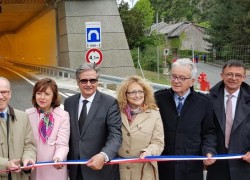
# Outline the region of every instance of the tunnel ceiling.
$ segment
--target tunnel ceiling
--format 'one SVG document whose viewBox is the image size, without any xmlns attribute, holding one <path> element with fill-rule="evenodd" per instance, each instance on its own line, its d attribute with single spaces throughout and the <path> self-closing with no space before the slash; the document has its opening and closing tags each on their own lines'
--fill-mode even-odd
<svg viewBox="0 0 250 180">
<path fill-rule="evenodd" d="M 30 21 L 46 11 L 53 6 L 53 3 L 55 3 L 55 0 L 0 0 L 0 7 L 1 5 L 0 12 L 0 36 L 1 34 L 10 33 L 14 33 L 20 28 Z"/>
</svg>

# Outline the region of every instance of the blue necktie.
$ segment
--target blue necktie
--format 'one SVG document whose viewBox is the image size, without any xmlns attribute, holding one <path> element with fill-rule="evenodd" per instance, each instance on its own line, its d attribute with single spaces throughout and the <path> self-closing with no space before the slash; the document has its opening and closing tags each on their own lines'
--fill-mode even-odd
<svg viewBox="0 0 250 180">
<path fill-rule="evenodd" d="M 5 118 L 5 113 L 1 112 L 0 111 L 0 116 L 1 118 Z"/>
<path fill-rule="evenodd" d="M 184 97 L 178 97 L 179 102 L 177 107 L 177 111 L 179 115 L 181 111 L 183 106 L 183 101 Z"/>
</svg>

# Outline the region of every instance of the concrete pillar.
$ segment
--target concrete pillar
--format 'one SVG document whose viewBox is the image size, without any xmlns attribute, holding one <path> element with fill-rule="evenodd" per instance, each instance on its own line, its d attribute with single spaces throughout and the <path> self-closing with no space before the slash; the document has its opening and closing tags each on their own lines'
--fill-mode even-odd
<svg viewBox="0 0 250 180">
<path fill-rule="evenodd" d="M 116 2 L 116 0 L 64 0 L 58 2 L 58 16 L 59 50 L 59 61 L 58 65 L 64 67 L 75 69 L 83 62 L 86 62 L 85 57 L 87 50 L 86 45 L 85 22 L 101 22 L 102 40 L 102 45 L 100 49 L 103 54 L 103 60 L 99 67 L 101 67 L 101 73 L 114 76 L 123 77 L 136 74 L 126 38 Z"/>
</svg>

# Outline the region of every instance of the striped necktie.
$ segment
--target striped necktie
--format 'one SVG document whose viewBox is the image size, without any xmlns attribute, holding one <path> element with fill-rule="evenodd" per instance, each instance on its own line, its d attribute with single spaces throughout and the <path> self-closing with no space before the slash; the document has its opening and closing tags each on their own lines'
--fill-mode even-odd
<svg viewBox="0 0 250 180">
<path fill-rule="evenodd" d="M 227 96 L 228 98 L 226 102 L 226 120 L 225 135 L 225 147 L 228 148 L 230 137 L 232 127 L 233 123 L 232 108 L 232 99 L 233 95 L 229 94 Z"/>
</svg>

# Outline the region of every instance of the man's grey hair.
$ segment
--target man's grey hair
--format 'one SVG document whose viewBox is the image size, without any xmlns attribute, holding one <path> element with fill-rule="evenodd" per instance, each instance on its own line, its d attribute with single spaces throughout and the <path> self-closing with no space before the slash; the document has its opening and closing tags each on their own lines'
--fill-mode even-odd
<svg viewBox="0 0 250 180">
<path fill-rule="evenodd" d="M 93 70 L 97 73 L 97 79 L 98 79 L 100 75 L 99 73 L 99 69 L 95 63 L 82 63 L 84 64 L 80 65 L 76 71 L 75 76 L 76 76 L 76 80 L 79 81 L 80 79 L 80 75 L 81 73 L 86 71 Z"/>
<path fill-rule="evenodd" d="M 184 66 L 189 68 L 191 72 L 191 78 L 194 79 L 195 79 L 197 72 L 197 68 L 195 64 L 196 63 L 194 63 L 188 58 L 181 58 L 179 59 L 178 59 L 173 63 L 171 68 L 178 66 Z"/>
</svg>

